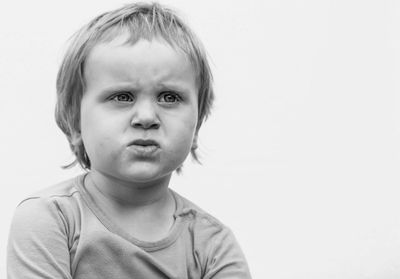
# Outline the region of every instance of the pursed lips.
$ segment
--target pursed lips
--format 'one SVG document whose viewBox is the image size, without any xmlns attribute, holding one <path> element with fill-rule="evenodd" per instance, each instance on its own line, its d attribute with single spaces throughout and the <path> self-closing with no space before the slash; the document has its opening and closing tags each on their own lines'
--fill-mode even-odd
<svg viewBox="0 0 400 279">
<path fill-rule="evenodd" d="M 153 155 L 158 151 L 160 147 L 159 143 L 154 140 L 150 139 L 139 139 L 132 141 L 128 146 L 128 148 L 132 150 L 136 155 L 143 157 L 149 157 Z"/>
<path fill-rule="evenodd" d="M 160 147 L 160 145 L 155 140 L 149 139 L 139 139 L 132 141 L 129 145 L 147 146 L 153 146 Z"/>
</svg>

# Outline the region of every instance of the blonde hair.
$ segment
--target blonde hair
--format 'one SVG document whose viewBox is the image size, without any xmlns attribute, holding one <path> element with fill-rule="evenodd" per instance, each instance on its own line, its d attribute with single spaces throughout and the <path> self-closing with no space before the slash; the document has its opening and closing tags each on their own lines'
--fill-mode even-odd
<svg viewBox="0 0 400 279">
<path fill-rule="evenodd" d="M 57 79 L 57 100 L 55 113 L 56 123 L 67 137 L 72 151 L 76 157 L 75 161 L 64 168 L 72 167 L 78 163 L 85 169 L 90 169 L 91 164 L 80 135 L 80 106 L 83 94 L 85 90 L 84 65 L 89 54 L 95 45 L 101 42 L 108 42 L 122 34 L 128 34 L 127 44 L 134 44 L 140 39 L 146 39 L 150 40 L 155 37 L 160 37 L 173 47 L 178 47 L 187 55 L 196 70 L 199 87 L 198 98 L 198 115 L 197 132 L 210 113 L 214 97 L 212 82 L 212 74 L 203 45 L 193 32 L 189 28 L 172 10 L 157 3 L 133 3 L 112 11 L 99 15 L 83 27 L 73 36 L 58 72 Z M 195 144 L 191 150 L 192 157 L 199 162 Z"/>
</svg>

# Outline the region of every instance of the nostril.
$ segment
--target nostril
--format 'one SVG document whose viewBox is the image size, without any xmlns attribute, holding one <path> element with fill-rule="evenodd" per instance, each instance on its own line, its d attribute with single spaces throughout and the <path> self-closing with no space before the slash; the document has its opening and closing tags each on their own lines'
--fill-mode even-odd
<svg viewBox="0 0 400 279">
<path fill-rule="evenodd" d="M 160 127 L 160 123 L 157 121 L 132 121 L 131 124 L 131 126 L 135 128 L 146 129 L 158 129 Z"/>
<path fill-rule="evenodd" d="M 157 121 L 157 123 L 153 123 L 151 128 L 156 129 L 157 129 L 161 126 L 160 125 Z"/>
</svg>

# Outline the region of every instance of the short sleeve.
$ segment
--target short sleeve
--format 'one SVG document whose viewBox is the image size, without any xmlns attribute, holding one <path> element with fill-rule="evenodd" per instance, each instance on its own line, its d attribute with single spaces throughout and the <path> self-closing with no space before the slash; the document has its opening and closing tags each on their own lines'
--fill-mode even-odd
<svg viewBox="0 0 400 279">
<path fill-rule="evenodd" d="M 224 228 L 213 237 L 210 242 L 210 251 L 207 261 L 206 270 L 203 279 L 251 279 L 251 277 L 245 257 L 237 241 L 230 229 Z"/>
<path fill-rule="evenodd" d="M 36 278 L 71 279 L 70 268 L 70 260 L 68 244 L 68 240 L 65 223 L 62 214 L 54 200 L 41 198 L 32 198 L 22 202 L 16 209 L 12 222 L 9 235 L 7 251 L 7 278 L 12 279 L 23 278 L 32 279 Z"/>
</svg>

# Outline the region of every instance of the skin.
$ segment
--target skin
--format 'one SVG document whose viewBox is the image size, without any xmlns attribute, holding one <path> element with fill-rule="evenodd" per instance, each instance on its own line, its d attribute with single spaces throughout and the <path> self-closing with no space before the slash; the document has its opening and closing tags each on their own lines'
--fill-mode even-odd
<svg viewBox="0 0 400 279">
<path fill-rule="evenodd" d="M 165 236 L 172 225 L 175 203 L 168 190 L 168 186 L 172 172 L 180 166 L 189 154 L 191 146 L 196 142 L 197 135 L 196 126 L 198 119 L 198 111 L 196 74 L 190 62 L 184 53 L 173 48 L 160 38 L 149 41 L 142 39 L 132 45 L 124 43 L 126 37 L 120 36 L 110 42 L 98 44 L 89 54 L 84 68 L 86 87 L 81 104 L 81 136 L 91 163 L 91 170 L 85 182 L 88 190 L 95 200 L 105 205 L 110 216 L 133 235 L 144 240 L 153 241 Z M 154 152 L 143 152 L 131 143 L 138 139 L 150 139 L 157 142 L 158 146 Z"/>
</svg>

